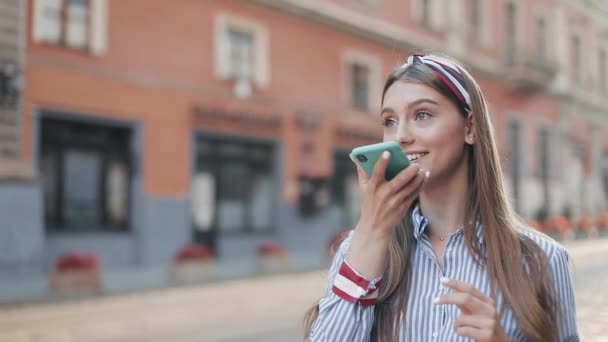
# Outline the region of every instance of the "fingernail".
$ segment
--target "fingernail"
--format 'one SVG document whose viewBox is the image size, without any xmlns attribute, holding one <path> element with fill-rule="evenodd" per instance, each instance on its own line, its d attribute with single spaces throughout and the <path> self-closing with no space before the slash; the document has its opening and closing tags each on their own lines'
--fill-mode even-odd
<svg viewBox="0 0 608 342">
<path fill-rule="evenodd" d="M 426 171 L 425 173 L 425 177 L 428 178 L 430 177 L 430 171 Z"/>
<path fill-rule="evenodd" d="M 447 284 L 450 280 L 450 279 L 446 277 L 442 277 L 441 276 L 440 281 L 443 284 Z"/>
<path fill-rule="evenodd" d="M 432 301 L 433 304 L 438 304 L 439 302 L 439 297 L 434 297 Z"/>
<path fill-rule="evenodd" d="M 388 159 L 389 158 L 391 153 L 389 152 L 391 151 L 384 151 L 382 155 L 384 159 Z"/>
</svg>

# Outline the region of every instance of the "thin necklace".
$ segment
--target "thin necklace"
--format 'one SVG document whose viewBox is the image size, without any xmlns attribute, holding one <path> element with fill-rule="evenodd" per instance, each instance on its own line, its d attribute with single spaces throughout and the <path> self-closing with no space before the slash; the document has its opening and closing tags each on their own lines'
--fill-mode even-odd
<svg viewBox="0 0 608 342">
<path fill-rule="evenodd" d="M 449 234 L 448 234 L 444 236 L 438 236 L 439 240 L 443 242 L 448 235 L 449 237 Z M 429 231 L 430 233 L 430 230 Z M 429 235 L 430 237 L 430 234 Z"/>
</svg>

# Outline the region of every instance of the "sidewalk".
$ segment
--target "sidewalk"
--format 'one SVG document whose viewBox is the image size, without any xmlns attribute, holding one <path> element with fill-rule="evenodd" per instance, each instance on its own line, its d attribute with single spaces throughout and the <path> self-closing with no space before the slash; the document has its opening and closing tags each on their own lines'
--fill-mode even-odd
<svg viewBox="0 0 608 342">
<path fill-rule="evenodd" d="M 191 287 L 174 288 L 73 301 L 7 308 L 0 310 L 0 342 L 45 341 L 239 341 L 251 336 L 263 335 L 273 331 L 286 331 L 297 334 L 304 311 L 323 294 L 326 283 L 327 270 L 302 273 L 236 280 Z M 583 266 L 588 261 L 600 256 L 603 266 L 608 255 L 608 238 L 564 243 L 575 263 Z M 608 298 L 608 292 L 603 296 Z"/>
<path fill-rule="evenodd" d="M 120 269 L 113 269 L 105 270 L 103 274 L 103 281 L 104 285 L 102 293 L 95 296 L 121 295 L 128 293 L 171 288 L 177 286 L 168 279 L 168 265 L 151 267 L 135 267 Z M 66 298 L 49 293 L 47 275 L 40 274 L 36 276 L 14 277 L 0 279 L 0 307 L 7 306 L 62 300 Z M 255 273 L 255 260 L 251 258 L 238 260 L 218 261 L 213 279 L 198 285 L 242 279 L 256 278 L 264 275 Z M 289 273 L 299 273 L 308 272 L 320 269 L 327 265 L 327 261 L 316 255 L 292 255 L 292 266 Z M 599 245 L 608 244 L 608 235 L 590 240 L 581 239 L 563 242 L 564 246 L 572 253 L 579 255 L 593 255 Z"/>
</svg>

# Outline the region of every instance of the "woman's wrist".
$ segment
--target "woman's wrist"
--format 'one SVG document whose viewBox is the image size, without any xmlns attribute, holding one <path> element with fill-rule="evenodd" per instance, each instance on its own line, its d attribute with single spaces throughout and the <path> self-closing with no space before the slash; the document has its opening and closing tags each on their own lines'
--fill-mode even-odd
<svg viewBox="0 0 608 342">
<path fill-rule="evenodd" d="M 360 239 L 376 244 L 387 244 L 390 239 L 391 232 L 390 230 L 382 229 L 376 227 L 372 224 L 368 224 L 359 222 L 353 231 L 355 231 L 354 235 L 359 235 Z"/>
<path fill-rule="evenodd" d="M 386 255 L 389 239 L 384 236 L 373 231 L 362 229 L 358 226 L 355 230 L 353 237 L 346 256 L 346 259 L 350 265 L 362 275 L 368 279 L 372 279 L 378 277 L 384 272 Z"/>
</svg>

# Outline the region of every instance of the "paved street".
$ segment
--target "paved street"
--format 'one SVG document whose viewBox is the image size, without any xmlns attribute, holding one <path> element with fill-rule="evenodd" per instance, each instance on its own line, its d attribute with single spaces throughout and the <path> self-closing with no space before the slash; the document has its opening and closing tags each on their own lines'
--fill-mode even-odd
<svg viewBox="0 0 608 342">
<path fill-rule="evenodd" d="M 197 287 L 171 289 L 85 300 L 11 308 L 0 311 L 0 342 L 59 341 L 63 342 L 102 341 L 122 342 L 133 341 L 293 341 L 301 340 L 299 326 L 304 309 L 321 295 L 325 284 L 325 271 L 302 274 L 270 277 L 220 283 Z M 584 341 L 608 341 L 608 239 L 572 242 L 567 244 L 574 262 L 574 273 L 577 295 L 580 330 Z"/>
</svg>

